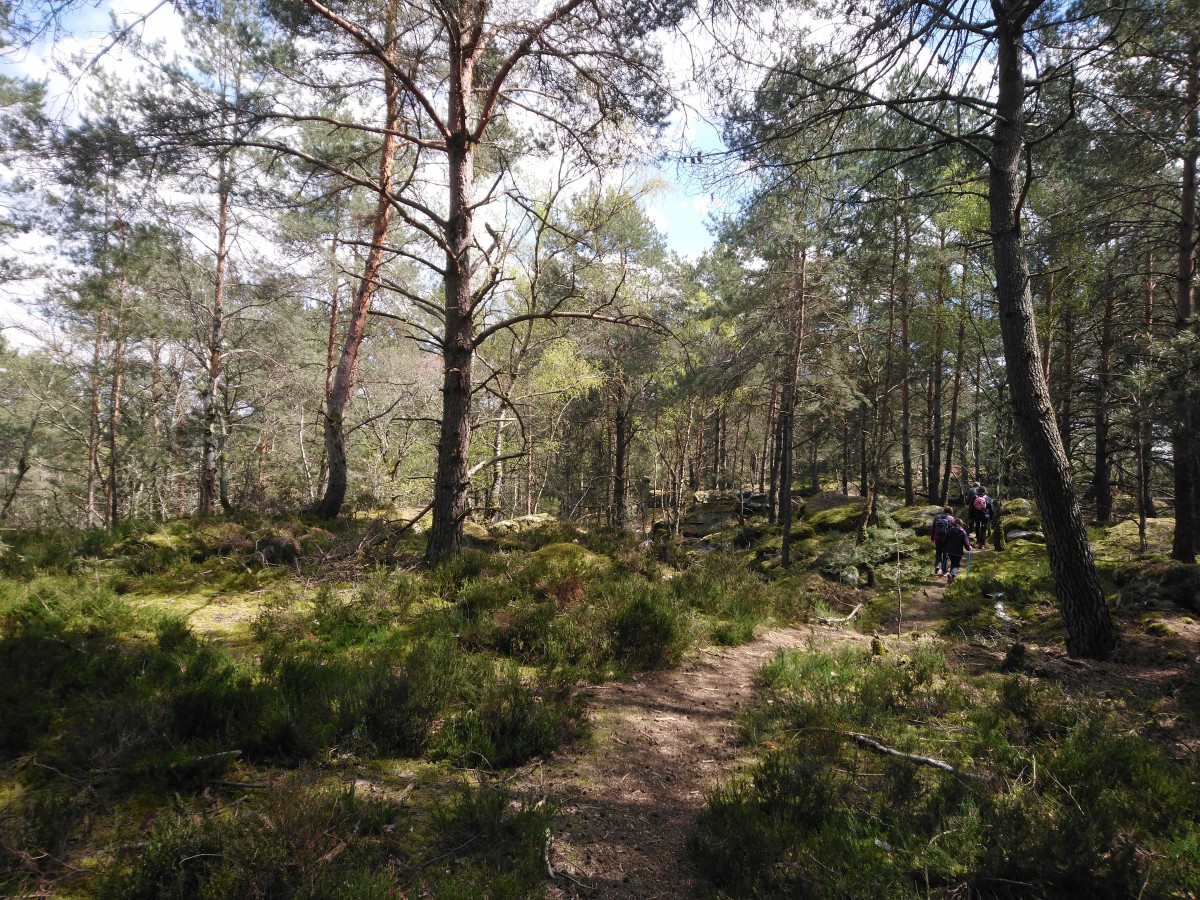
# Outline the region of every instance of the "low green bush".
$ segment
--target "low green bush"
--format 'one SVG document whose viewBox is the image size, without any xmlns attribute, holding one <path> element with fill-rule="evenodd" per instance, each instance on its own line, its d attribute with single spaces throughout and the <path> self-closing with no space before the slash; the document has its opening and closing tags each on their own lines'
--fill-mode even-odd
<svg viewBox="0 0 1200 900">
<path fill-rule="evenodd" d="M 907 654 L 872 655 L 861 650 L 781 653 L 762 670 L 763 699 L 743 717 L 743 733 L 764 748 L 763 758 L 742 777 L 713 792 L 688 839 L 697 866 L 720 889 L 738 896 L 917 897 L 1111 898 L 1192 896 L 1200 889 L 1200 859 L 1193 853 L 1200 835 L 1200 794 L 1195 763 L 1171 760 L 1160 748 L 1122 727 L 1107 711 L 1020 676 L 969 679 L 948 667 L 937 648 L 917 645 Z M 860 733 L 900 752 L 943 760 L 959 775 L 872 752 L 852 739 Z"/>
<path fill-rule="evenodd" d="M 707 621 L 710 636 L 717 644 L 731 646 L 743 644 L 753 639 L 755 627 L 769 618 L 774 611 L 773 593 L 757 574 L 748 571 L 740 559 L 731 554 L 717 551 L 708 554 L 669 583 L 674 596 L 704 616 Z"/>
<path fill-rule="evenodd" d="M 611 610 L 609 624 L 613 638 L 613 652 L 619 662 L 635 671 L 670 667 L 678 664 L 691 640 L 691 625 L 686 608 L 673 595 L 669 586 L 629 579 L 600 582 L 591 586 L 602 604 Z"/>
<path fill-rule="evenodd" d="M 394 863 L 408 858 L 403 839 L 407 831 L 404 808 L 384 799 L 359 796 L 352 788 L 325 790 L 284 785 L 270 790 L 262 807 L 201 808 L 184 803 L 157 818 L 143 847 L 120 850 L 96 882 L 96 897 L 129 900 L 180 900 L 259 897 L 324 898 L 387 898 L 399 895 L 401 884 Z"/>
<path fill-rule="evenodd" d="M 477 669 L 475 689 L 461 708 L 449 716 L 434 748 L 435 755 L 465 765 L 490 769 L 510 767 L 553 751 L 566 741 L 577 736 L 583 729 L 583 709 L 569 681 L 545 679 L 538 685 L 527 684 L 516 665 L 511 663 L 500 666 L 498 671 L 486 665 Z"/>
<path fill-rule="evenodd" d="M 312 757 L 327 747 L 346 743 L 355 749 L 390 755 L 419 755 L 430 742 L 432 728 L 444 706 L 458 696 L 469 679 L 466 660 L 448 635 L 433 635 L 415 640 L 405 653 L 388 648 L 351 652 L 313 643 L 277 648 L 263 658 L 263 672 L 268 686 L 278 695 L 284 707 L 286 741 L 281 742 L 290 753 L 302 758 Z"/>
<path fill-rule="evenodd" d="M 104 529 L 81 530 L 64 528 L 31 530 L 21 529 L 4 532 L 0 545 L 0 575 L 15 579 L 29 579 L 41 575 L 73 575 L 80 571 L 82 561 L 107 555 L 116 543 L 140 527 L 135 523 L 123 525 L 115 534 Z"/>
<path fill-rule="evenodd" d="M 424 887 L 426 894 L 443 900 L 473 900 L 484 897 L 494 900 L 516 900 L 543 895 L 546 871 L 544 853 L 555 808 L 543 799 L 535 802 L 531 797 L 515 797 L 507 790 L 488 780 L 476 786 L 464 785 L 456 801 L 435 811 L 434 830 L 445 850 L 456 854 L 453 865 L 441 876 L 431 879 Z"/>
</svg>

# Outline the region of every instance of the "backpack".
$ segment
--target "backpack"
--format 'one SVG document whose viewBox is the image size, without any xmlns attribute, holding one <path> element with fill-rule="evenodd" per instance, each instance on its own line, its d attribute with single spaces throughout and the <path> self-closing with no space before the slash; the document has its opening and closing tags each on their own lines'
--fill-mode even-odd
<svg viewBox="0 0 1200 900">
<path fill-rule="evenodd" d="M 940 513 L 934 517 L 932 528 L 933 536 L 936 541 L 942 540 L 955 526 L 955 521 L 953 517 L 946 513 Z"/>
<path fill-rule="evenodd" d="M 973 503 L 973 507 L 976 511 L 983 512 L 987 511 L 990 505 L 988 495 L 979 495 L 974 498 Z"/>
</svg>

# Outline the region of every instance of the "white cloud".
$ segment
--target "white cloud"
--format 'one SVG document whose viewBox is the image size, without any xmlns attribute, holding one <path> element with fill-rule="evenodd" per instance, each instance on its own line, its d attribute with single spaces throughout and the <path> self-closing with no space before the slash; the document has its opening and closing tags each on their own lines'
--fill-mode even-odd
<svg viewBox="0 0 1200 900">
<path fill-rule="evenodd" d="M 668 218 L 664 212 L 657 206 L 651 205 L 646 210 L 646 215 L 651 221 L 660 231 L 667 232 L 671 226 Z"/>
</svg>

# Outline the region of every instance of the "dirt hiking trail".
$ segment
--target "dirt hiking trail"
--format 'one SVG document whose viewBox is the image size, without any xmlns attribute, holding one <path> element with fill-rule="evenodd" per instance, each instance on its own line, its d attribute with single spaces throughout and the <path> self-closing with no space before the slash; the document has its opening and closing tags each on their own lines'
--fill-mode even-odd
<svg viewBox="0 0 1200 900">
<path fill-rule="evenodd" d="M 685 838 L 694 816 L 704 805 L 705 793 L 741 770 L 747 758 L 735 735 L 735 714 L 753 695 L 755 674 L 780 648 L 802 648 L 870 640 L 851 630 L 814 626 L 773 630 L 743 647 L 703 652 L 681 671 L 643 675 L 630 682 L 600 684 L 589 689 L 588 698 L 595 736 L 590 746 L 577 748 L 525 773 L 520 785 L 535 796 L 547 796 L 558 804 L 548 859 L 555 873 L 545 896 L 552 898 L 690 898 L 700 892 L 686 859 Z"/>
<path fill-rule="evenodd" d="M 570 898 L 692 898 L 702 891 L 686 858 L 685 840 L 692 821 L 704 804 L 706 793 L 741 771 L 750 757 L 736 735 L 736 714 L 753 697 L 757 672 L 781 648 L 817 648 L 871 640 L 851 628 L 814 625 L 773 630 L 742 647 L 703 651 L 680 671 L 644 674 L 629 682 L 601 684 L 588 689 L 588 712 L 594 724 L 594 741 L 525 771 L 518 784 L 532 796 L 549 798 L 559 806 L 546 859 L 555 873 L 545 895 L 554 900 Z M 946 582 L 930 573 L 928 582 L 904 593 L 901 632 L 928 633 L 940 617 Z M 895 635 L 895 614 L 879 628 L 882 636 Z"/>
</svg>

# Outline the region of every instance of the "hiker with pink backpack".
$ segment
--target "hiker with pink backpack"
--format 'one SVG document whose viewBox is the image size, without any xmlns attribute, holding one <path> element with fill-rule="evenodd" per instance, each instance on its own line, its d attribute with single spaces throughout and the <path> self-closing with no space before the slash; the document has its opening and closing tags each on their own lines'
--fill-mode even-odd
<svg viewBox="0 0 1200 900">
<path fill-rule="evenodd" d="M 976 540 L 976 546 L 979 550 L 985 547 L 989 525 L 994 513 L 994 505 L 992 500 L 988 495 L 985 487 L 976 482 L 968 491 L 965 498 L 967 500 L 969 521 Z"/>
</svg>

